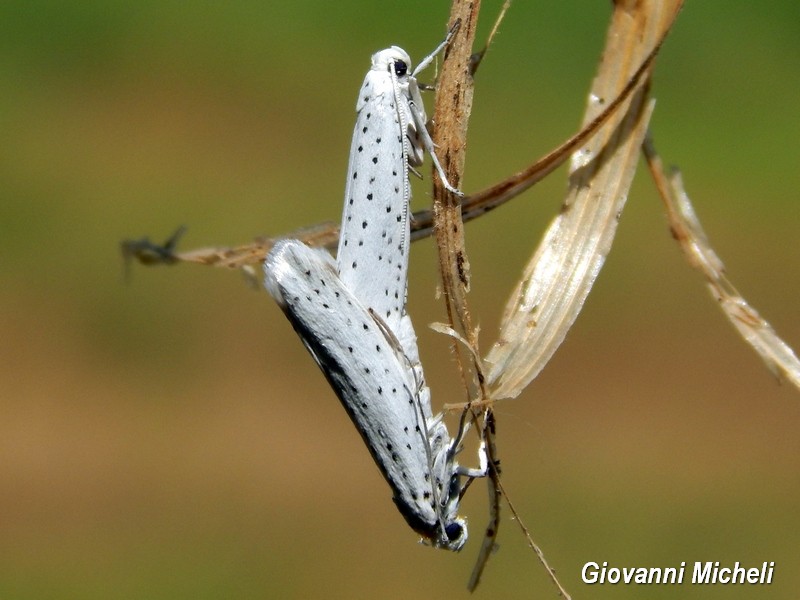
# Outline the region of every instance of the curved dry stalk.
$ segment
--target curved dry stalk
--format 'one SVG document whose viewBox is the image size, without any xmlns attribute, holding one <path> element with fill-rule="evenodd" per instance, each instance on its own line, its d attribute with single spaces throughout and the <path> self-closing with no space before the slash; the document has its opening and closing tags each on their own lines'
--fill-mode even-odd
<svg viewBox="0 0 800 600">
<path fill-rule="evenodd" d="M 800 389 L 800 361 L 791 348 L 778 336 L 774 330 L 742 296 L 728 278 L 723 264 L 712 248 L 685 191 L 680 173 L 676 169 L 669 177 L 664 171 L 663 165 L 651 139 L 648 135 L 643 144 L 643 151 L 652 175 L 665 206 L 673 236 L 680 245 L 689 264 L 703 275 L 711 293 L 726 316 L 745 340 L 758 354 L 773 374 L 780 379 L 790 382 L 795 388 Z"/>
<path fill-rule="evenodd" d="M 156 245 L 146 237 L 136 240 L 124 240 L 122 244 L 126 264 L 134 260 L 145 266 L 168 265 L 188 263 L 231 269 L 244 269 L 248 271 L 259 268 L 266 255 L 277 240 L 286 238 L 299 239 L 312 247 L 325 247 L 333 251 L 338 244 L 339 224 L 331 222 L 325 222 L 301 228 L 277 237 L 258 237 L 252 242 L 236 246 L 223 246 L 205 247 L 178 252 L 173 244 Z M 589 139 L 616 113 L 620 106 L 640 84 L 642 78 L 652 64 L 666 36 L 666 31 L 663 37 L 639 67 L 619 94 L 591 121 L 557 147 L 535 161 L 524 169 L 492 185 L 461 200 L 462 221 L 466 222 L 479 217 L 511 200 L 537 183 L 566 162 L 570 155 Z M 425 209 L 414 213 L 411 222 L 411 240 L 415 241 L 433 235 L 433 210 Z"/>
</svg>

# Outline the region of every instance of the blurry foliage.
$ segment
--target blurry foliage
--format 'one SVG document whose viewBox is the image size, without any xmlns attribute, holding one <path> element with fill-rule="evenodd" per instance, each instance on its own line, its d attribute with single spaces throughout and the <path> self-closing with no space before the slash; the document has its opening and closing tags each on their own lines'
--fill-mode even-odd
<svg viewBox="0 0 800 600">
<path fill-rule="evenodd" d="M 0 598 L 259 597 L 285 589 L 286 596 L 459 593 L 474 556 L 440 556 L 415 546 L 342 410 L 267 296 L 250 292 L 237 276 L 200 269 L 137 270 L 124 286 L 117 242 L 123 237 L 167 237 L 180 223 L 189 226 L 185 244 L 238 243 L 339 216 L 355 96 L 372 51 L 395 43 L 419 58 L 443 34 L 448 4 L 425 1 L 353 2 L 6 0 L 0 4 L 0 340 L 0 558 Z M 798 497 L 797 395 L 777 386 L 708 300 L 701 279 L 687 269 L 668 233 L 652 185 L 635 182 L 617 240 L 594 292 L 566 343 L 529 394 L 499 409 L 499 442 L 507 483 L 538 540 L 577 598 L 585 595 L 575 580 L 581 561 L 777 560 L 780 579 L 765 595 L 796 597 L 799 525 L 786 499 Z M 796 2 L 688 2 L 657 63 L 652 93 L 657 100 L 652 127 L 664 159 L 678 163 L 707 232 L 745 295 L 791 344 L 798 346 L 797 293 L 800 170 L 797 165 L 800 28 Z M 516 2 L 479 76 L 464 186 L 470 192 L 523 166 L 575 131 L 607 24 L 608 2 Z M 558 175 L 503 209 L 467 226 L 476 316 L 494 314 L 508 289 L 564 192 Z M 421 325 L 442 318 L 431 245 L 415 244 L 410 295 L 435 404 L 458 400 L 445 342 Z M 509 525 L 482 588 L 497 598 L 551 591 Z M 704 597 L 752 597 L 752 590 L 700 590 Z M 467 498 L 467 513 L 482 521 L 483 497 Z M 594 597 L 635 597 L 637 590 L 599 590 Z M 427 178 L 415 191 L 416 207 L 429 203 Z M 482 336 L 491 340 L 497 324 L 482 317 Z M 488 30 L 492 8 L 486 2 L 481 27 Z"/>
</svg>

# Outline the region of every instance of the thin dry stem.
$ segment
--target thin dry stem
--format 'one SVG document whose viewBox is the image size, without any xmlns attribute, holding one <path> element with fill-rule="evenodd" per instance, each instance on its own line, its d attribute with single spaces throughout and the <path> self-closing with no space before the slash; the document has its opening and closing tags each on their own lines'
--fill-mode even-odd
<svg viewBox="0 0 800 600">
<path fill-rule="evenodd" d="M 517 522 L 523 533 L 529 546 L 534 552 L 539 560 L 546 570 L 551 580 L 559 590 L 559 594 L 568 600 L 572 597 L 566 591 L 560 583 L 553 568 L 548 563 L 542 551 L 533 539 L 529 529 L 524 523 L 509 498 L 498 478 L 497 484 L 503 496 L 508 504 L 511 513 L 513 517 Z"/>
<path fill-rule="evenodd" d="M 461 28 L 446 52 L 438 84 L 434 117 L 436 128 L 433 135 L 439 158 L 451 183 L 458 188 L 462 179 L 466 155 L 467 130 L 472 107 L 474 86 L 470 66 L 470 62 L 481 1 L 454 0 L 451 7 L 450 24 L 461 21 Z M 469 287 L 469 264 L 464 241 L 460 199 L 446 190 L 439 179 L 434 177 L 434 233 L 437 243 L 443 290 L 448 318 L 453 330 L 465 339 L 473 357 L 479 356 L 476 333 L 472 325 L 466 297 Z M 468 400 L 480 397 L 481 377 L 478 361 L 464 356 L 458 344 L 453 343 L 453 349 L 467 390 Z"/>
<path fill-rule="evenodd" d="M 689 264 L 705 277 L 710 292 L 726 316 L 744 339 L 757 353 L 775 376 L 792 384 L 795 388 L 800 389 L 800 361 L 789 345 L 781 339 L 770 325 L 742 296 L 726 275 L 724 265 L 712 248 L 695 213 L 688 195 L 685 191 L 680 173 L 676 170 L 670 177 L 665 173 L 661 159 L 657 153 L 652 139 L 648 136 L 643 145 L 643 149 L 649 168 L 665 206 L 673 236 L 680 245 Z"/>
</svg>

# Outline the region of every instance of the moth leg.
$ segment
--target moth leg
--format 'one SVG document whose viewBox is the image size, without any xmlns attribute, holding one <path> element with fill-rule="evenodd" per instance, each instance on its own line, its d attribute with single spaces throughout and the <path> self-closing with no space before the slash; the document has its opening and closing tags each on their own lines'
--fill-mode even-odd
<svg viewBox="0 0 800 600">
<path fill-rule="evenodd" d="M 435 145 L 427 130 L 424 117 L 414 102 L 410 100 L 409 105 L 411 114 L 418 132 L 419 137 L 426 151 L 430 156 L 434 165 L 445 188 L 450 192 L 460 197 L 464 197 L 465 194 L 450 184 L 436 154 Z"/>
<path fill-rule="evenodd" d="M 482 441 L 478 450 L 479 464 L 479 468 L 470 468 L 459 465 L 457 468 L 457 473 L 462 476 L 467 477 L 472 479 L 486 477 L 489 471 L 489 465 L 488 455 L 486 449 L 486 445 L 485 441 Z"/>
<path fill-rule="evenodd" d="M 420 72 L 427 68 L 436 56 L 446 47 L 461 25 L 461 21 L 459 18 L 451 28 L 443 42 L 438 45 L 435 50 L 423 59 L 420 62 L 414 70 L 411 76 L 415 77 Z"/>
</svg>

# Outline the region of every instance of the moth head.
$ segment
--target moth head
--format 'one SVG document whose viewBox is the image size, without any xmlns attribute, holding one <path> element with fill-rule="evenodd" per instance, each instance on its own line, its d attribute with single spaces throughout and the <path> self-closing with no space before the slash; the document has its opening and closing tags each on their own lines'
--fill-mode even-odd
<svg viewBox="0 0 800 600">
<path fill-rule="evenodd" d="M 439 523 L 437 533 L 437 540 L 433 543 L 437 547 L 459 552 L 468 539 L 468 532 L 466 520 L 458 515 L 462 489 L 459 476 L 454 472 L 450 479 L 449 486 L 442 490 L 442 497 L 440 497 Z M 451 462 L 448 469 L 455 471 Z"/>
<path fill-rule="evenodd" d="M 372 56 L 372 70 L 385 72 L 390 70 L 393 71 L 394 75 L 401 79 L 407 76 L 411 71 L 412 66 L 410 57 L 403 49 L 396 46 L 393 46 L 387 49 L 379 51 Z"/>
<path fill-rule="evenodd" d="M 444 525 L 442 539 L 438 540 L 438 546 L 453 551 L 460 551 L 468 539 L 468 533 L 466 521 L 462 518 L 456 518 Z"/>
</svg>

